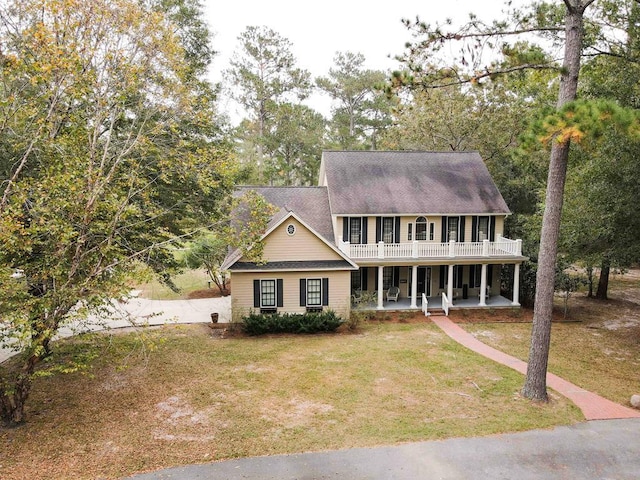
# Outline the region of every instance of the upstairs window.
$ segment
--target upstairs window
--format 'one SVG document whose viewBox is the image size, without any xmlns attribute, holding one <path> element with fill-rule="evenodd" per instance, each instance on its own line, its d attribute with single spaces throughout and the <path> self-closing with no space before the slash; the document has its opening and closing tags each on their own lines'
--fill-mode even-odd
<svg viewBox="0 0 640 480">
<path fill-rule="evenodd" d="M 478 217 L 477 230 L 477 238 L 479 242 L 481 242 L 486 239 L 489 239 L 489 216 L 482 216 Z"/>
<path fill-rule="evenodd" d="M 395 220 L 394 217 L 382 217 L 382 241 L 385 243 L 394 243 L 395 234 L 394 233 Z"/>
<path fill-rule="evenodd" d="M 421 240 L 423 241 L 427 240 L 427 235 L 428 223 L 425 217 L 422 216 L 417 218 L 415 222 L 416 230 L 415 239 L 419 241 Z"/>
<path fill-rule="evenodd" d="M 457 242 L 458 240 L 459 217 L 448 217 L 448 226 L 447 230 L 448 234 L 446 240 L 449 241 L 453 240 Z"/>
<path fill-rule="evenodd" d="M 362 219 L 359 217 L 349 217 L 349 239 L 350 243 L 354 244 L 358 244 L 362 243 Z"/>
</svg>

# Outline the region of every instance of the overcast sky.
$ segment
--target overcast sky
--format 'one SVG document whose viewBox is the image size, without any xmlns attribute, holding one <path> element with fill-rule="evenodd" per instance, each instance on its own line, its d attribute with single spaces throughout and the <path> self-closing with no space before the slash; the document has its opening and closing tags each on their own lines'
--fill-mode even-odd
<svg viewBox="0 0 640 480">
<path fill-rule="evenodd" d="M 325 0 L 317 1 L 263 0 L 226 0 L 222 2 L 211 0 L 203 0 L 207 19 L 214 34 L 214 47 L 219 53 L 215 60 L 211 76 L 214 81 L 222 80 L 221 71 L 228 67 L 229 60 L 238 46 L 237 37 L 249 26 L 268 26 L 293 43 L 292 50 L 300 66 L 310 71 L 313 76 L 326 75 L 333 64 L 333 57 L 337 51 L 349 51 L 362 53 L 366 59 L 366 67 L 371 69 L 394 70 L 398 65 L 391 57 L 402 53 L 405 43 L 411 40 L 411 35 L 401 22 L 402 17 L 414 19 L 418 14 L 422 20 L 432 24 L 450 18 L 463 22 L 471 11 L 484 20 L 499 18 L 504 6 L 504 0 Z M 324 102 L 316 98 L 312 106 L 328 116 L 328 101 Z M 234 105 L 223 101 L 223 106 L 232 117 L 236 116 Z M 515 0 L 514 4 L 523 4 L 525 0 Z"/>
</svg>

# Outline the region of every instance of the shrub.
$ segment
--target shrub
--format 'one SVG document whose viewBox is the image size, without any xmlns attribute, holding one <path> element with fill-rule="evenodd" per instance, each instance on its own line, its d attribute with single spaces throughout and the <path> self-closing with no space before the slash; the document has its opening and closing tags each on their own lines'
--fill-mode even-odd
<svg viewBox="0 0 640 480">
<path fill-rule="evenodd" d="M 304 333 L 330 332 L 334 331 L 343 323 L 343 319 L 338 316 L 331 309 L 326 311 L 317 313 L 292 314 L 288 313 L 280 314 L 276 313 L 272 314 L 263 314 L 251 312 L 249 315 L 243 317 L 243 330 L 249 335 L 260 335 L 268 333 L 295 333 L 299 334 Z"/>
<path fill-rule="evenodd" d="M 357 330 L 361 323 L 368 321 L 375 317 L 375 312 L 369 311 L 356 311 L 352 310 L 349 319 L 345 322 L 348 329 L 352 331 Z"/>
</svg>

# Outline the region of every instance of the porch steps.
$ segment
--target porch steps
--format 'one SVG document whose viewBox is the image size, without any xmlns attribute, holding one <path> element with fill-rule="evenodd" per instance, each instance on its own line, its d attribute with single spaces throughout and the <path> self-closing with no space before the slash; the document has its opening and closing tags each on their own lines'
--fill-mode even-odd
<svg viewBox="0 0 640 480">
<path fill-rule="evenodd" d="M 444 311 L 443 309 L 435 308 L 433 309 L 429 309 L 428 312 L 430 316 L 446 316 Z"/>
</svg>

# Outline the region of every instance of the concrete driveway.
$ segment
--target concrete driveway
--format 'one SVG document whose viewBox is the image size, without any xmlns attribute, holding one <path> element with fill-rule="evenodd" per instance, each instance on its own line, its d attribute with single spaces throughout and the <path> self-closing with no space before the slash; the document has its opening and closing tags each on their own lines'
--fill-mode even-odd
<svg viewBox="0 0 640 480">
<path fill-rule="evenodd" d="M 224 297 L 188 300 L 174 300 L 168 301 L 152 300 L 134 297 L 124 302 L 114 301 L 109 305 L 104 315 L 96 316 L 90 316 L 87 320 L 73 322 L 60 329 L 58 338 L 68 337 L 82 332 L 95 331 L 111 328 L 118 328 L 147 325 L 160 325 L 170 323 L 207 323 L 211 321 L 211 313 L 219 313 L 219 322 L 229 322 L 231 318 L 231 296 Z M 0 363 L 16 353 L 8 348 L 0 348 Z"/>
<path fill-rule="evenodd" d="M 137 480 L 195 480 L 199 479 L 224 480 L 313 480 L 327 479 L 372 480 L 466 480 L 470 479 L 487 480 L 606 480 L 637 480 L 640 476 L 640 419 L 590 421 L 572 426 L 479 438 L 452 439 L 441 441 L 413 443 L 396 446 L 250 458 L 174 468 L 128 477 Z"/>
</svg>

